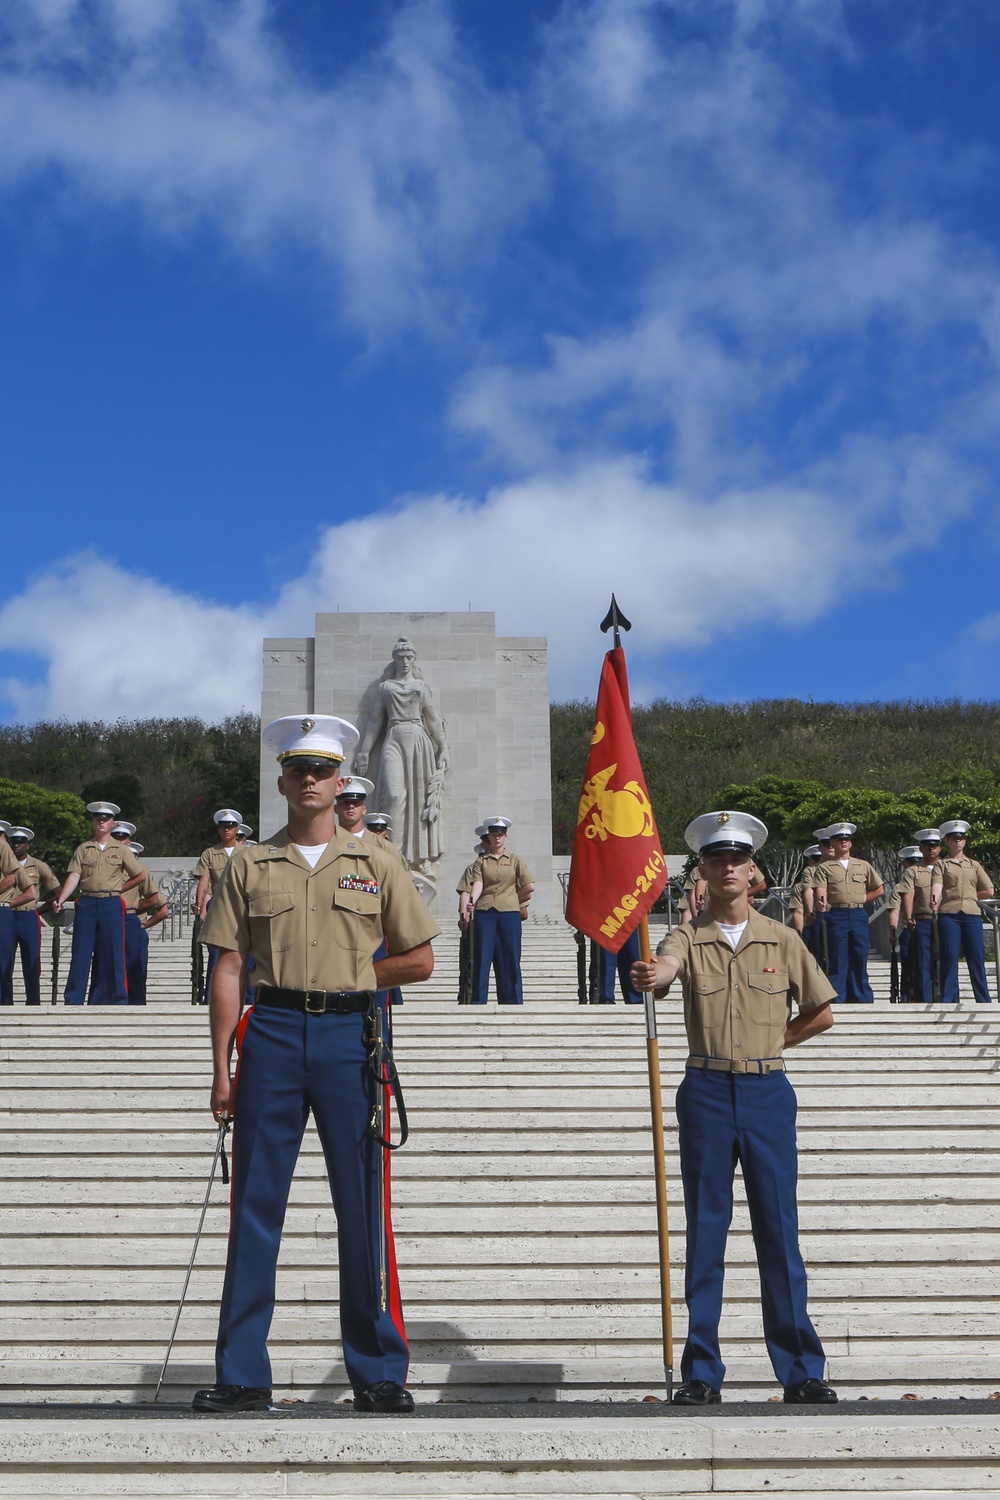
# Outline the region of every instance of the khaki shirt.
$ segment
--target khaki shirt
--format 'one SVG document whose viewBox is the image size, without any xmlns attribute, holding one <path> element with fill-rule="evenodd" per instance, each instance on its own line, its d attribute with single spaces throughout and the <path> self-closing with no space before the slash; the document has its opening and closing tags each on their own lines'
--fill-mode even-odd
<svg viewBox="0 0 1000 1500">
<path fill-rule="evenodd" d="M 21 868 L 6 837 L 0 837 L 0 879 L 16 872 Z"/>
<path fill-rule="evenodd" d="M 284 828 L 268 842 L 236 852 L 227 879 L 218 887 L 201 934 L 201 942 L 255 956 L 254 983 L 296 989 L 363 991 L 377 988 L 372 959 L 385 936 L 391 953 L 399 955 L 436 937 L 440 931 L 400 863 L 377 847 L 374 838 L 359 839 L 338 829 L 313 870 Z"/>
<path fill-rule="evenodd" d="M 162 897 L 151 873 L 143 867 L 144 878 L 141 884 L 132 888 L 123 895 L 126 912 L 138 912 L 139 903 L 151 897 L 156 897 L 158 906 L 162 904 Z"/>
<path fill-rule="evenodd" d="M 471 893 L 474 878 L 475 862 L 467 866 L 456 887 L 456 891 L 459 895 Z"/>
<path fill-rule="evenodd" d="M 482 880 L 483 888 L 477 905 L 481 910 L 518 911 L 520 904 L 517 897 L 518 890 L 534 882 L 534 878 L 523 859 L 513 851 L 505 850 L 501 855 L 483 854 L 473 864 L 473 881 Z"/>
<path fill-rule="evenodd" d="M 36 910 L 43 899 L 59 889 L 60 881 L 48 864 L 30 855 L 23 862 L 23 869 L 29 875 L 31 884 L 35 885 L 37 894 L 34 900 L 17 909 L 24 910 Z"/>
<path fill-rule="evenodd" d="M 796 932 L 750 909 L 747 925 L 734 952 L 709 910 L 671 933 L 657 951 L 678 957 L 684 998 L 684 1014 L 689 1050 L 693 1056 L 742 1060 L 779 1058 L 794 1002 L 801 1014 L 818 1010 L 835 998 L 836 992 Z"/>
<path fill-rule="evenodd" d="M 203 850 L 193 872 L 194 877 L 199 879 L 204 876 L 208 876 L 210 887 L 210 894 L 214 894 L 216 886 L 228 867 L 231 859 L 242 846 L 237 843 L 231 856 L 220 843 Z"/>
<path fill-rule="evenodd" d="M 804 878 L 805 872 L 803 872 L 803 876 L 799 880 L 792 888 L 789 896 L 788 905 L 789 909 L 795 911 L 804 909 L 803 893 L 806 883 Z"/>
<path fill-rule="evenodd" d="M 812 884 L 814 888 L 826 887 L 829 907 L 833 909 L 863 907 L 868 892 L 877 890 L 884 884 L 873 866 L 866 861 L 850 858 L 846 870 L 839 860 L 833 859 L 821 863 L 814 869 Z"/>
<path fill-rule="evenodd" d="M 930 905 L 930 891 L 936 865 L 915 865 L 907 868 L 903 873 L 896 887 L 893 902 L 908 892 L 912 892 L 913 898 L 912 916 L 916 918 L 930 917 L 932 913 Z"/>
<path fill-rule="evenodd" d="M 128 848 L 112 840 L 102 849 L 96 840 L 90 839 L 78 846 L 70 860 L 68 871 L 80 875 L 78 895 L 83 896 L 105 893 L 120 893 L 122 885 L 128 880 L 144 873 L 136 857 Z"/>
<path fill-rule="evenodd" d="M 7 906 L 16 892 L 28 890 L 35 883 L 27 871 L 19 862 L 15 860 L 16 874 L 14 883 L 7 890 L 0 894 L 0 905 Z M 33 909 L 36 903 L 26 903 L 14 910 L 26 910 Z"/>
<path fill-rule="evenodd" d="M 966 856 L 959 858 L 942 857 L 934 866 L 934 884 L 943 884 L 939 911 L 943 914 L 956 914 L 961 913 L 982 915 L 977 900 L 977 892 L 989 893 L 992 889 L 992 882 L 982 865 Z"/>
</svg>

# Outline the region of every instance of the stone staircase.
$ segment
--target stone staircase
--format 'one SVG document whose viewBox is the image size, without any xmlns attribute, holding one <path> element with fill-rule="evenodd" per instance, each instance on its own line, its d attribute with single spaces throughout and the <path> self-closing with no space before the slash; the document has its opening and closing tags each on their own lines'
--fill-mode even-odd
<svg viewBox="0 0 1000 1500">
<path fill-rule="evenodd" d="M 561 922 L 525 927 L 525 1008 L 457 1007 L 457 934 L 442 935 L 435 977 L 394 1014 L 396 1048 L 411 1118 L 412 1140 L 394 1161 L 394 1219 L 412 1353 L 411 1386 L 427 1417 L 388 1424 L 348 1417 L 294 1421 L 295 1406 L 269 1419 L 138 1421 L 155 1387 L 204 1193 L 215 1135 L 206 1105 L 210 1073 L 206 1012 L 188 1005 L 189 944 L 152 942 L 149 1007 L 7 1010 L 2 1031 L 2 1246 L 0 1403 L 48 1402 L 46 1419 L 0 1410 L 0 1494 L 520 1494 L 758 1493 L 762 1490 L 941 1492 L 1000 1490 L 996 1420 L 937 1415 L 929 1398 L 987 1396 L 1000 1388 L 1000 1173 L 1000 1009 L 888 1006 L 888 966 L 873 964 L 877 1006 L 840 1009 L 834 1030 L 790 1056 L 800 1107 L 802 1243 L 810 1273 L 812 1311 L 842 1397 L 868 1397 L 872 1415 L 666 1416 L 574 1418 L 575 1404 L 663 1396 L 643 1010 L 576 1005 L 575 945 Z M 270 1343 L 277 1400 L 340 1401 L 347 1392 L 337 1342 L 334 1224 L 316 1136 L 309 1130 L 292 1192 L 279 1269 L 279 1300 Z M 225 1248 L 228 1195 L 218 1179 L 161 1403 L 180 1404 L 212 1377 L 212 1348 Z M 739 1204 L 731 1237 L 724 1338 L 728 1400 L 768 1400 L 776 1391 L 760 1333 L 757 1279 L 745 1207 Z M 660 1004 L 678 1364 L 683 1337 L 683 1228 L 671 1097 L 686 1055 L 677 1006 Z M 119 1416 L 71 1420 L 60 1403 L 123 1403 Z M 923 1396 L 920 1418 L 880 1415 L 876 1402 Z M 517 1420 L 490 1411 L 490 1402 L 519 1403 Z"/>
</svg>

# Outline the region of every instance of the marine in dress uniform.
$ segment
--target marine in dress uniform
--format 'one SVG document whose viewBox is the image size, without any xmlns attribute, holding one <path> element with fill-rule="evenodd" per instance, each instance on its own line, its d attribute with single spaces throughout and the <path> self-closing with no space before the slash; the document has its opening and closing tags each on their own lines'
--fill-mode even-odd
<svg viewBox="0 0 1000 1500">
<path fill-rule="evenodd" d="M 209 906 L 219 882 L 225 873 L 235 850 L 239 847 L 239 830 L 243 823 L 240 813 L 232 808 L 221 808 L 214 813 L 213 818 L 217 831 L 218 843 L 203 850 L 193 872 L 198 881 L 193 909 L 203 928 Z M 208 949 L 208 960 L 205 970 L 205 1001 L 210 997 L 211 984 L 219 953 L 208 943 L 202 932 L 200 940 Z"/>
<path fill-rule="evenodd" d="M 685 925 L 695 920 L 704 908 L 706 892 L 706 886 L 704 880 L 698 875 L 698 869 L 696 865 L 686 876 L 683 886 L 685 901 L 681 913 L 681 924 Z"/>
<path fill-rule="evenodd" d="M 79 885 L 80 893 L 75 906 L 71 958 L 64 998 L 66 1004 L 84 1004 L 95 948 L 100 947 L 100 963 L 106 978 L 107 1003 L 128 1004 L 125 958 L 125 924 L 123 894 L 142 880 L 144 874 L 135 855 L 111 837 L 111 828 L 121 811 L 114 803 L 96 802 L 87 805 L 95 836 L 77 847 L 70 861 L 68 874 L 52 901 L 52 910 L 58 915 L 67 899 Z"/>
<path fill-rule="evenodd" d="M 14 847 L 11 840 L 11 834 L 31 831 L 14 828 L 3 819 L 4 834 L 0 838 L 5 857 L 0 869 L 4 869 L 5 877 L 0 889 L 0 1005 L 13 1005 L 13 975 L 18 946 L 19 932 L 24 925 L 21 908 L 29 904 L 36 905 L 37 886 L 24 865 L 19 850 Z M 26 991 L 29 1003 L 28 970 L 22 949 L 22 969 L 25 975 Z M 38 974 L 40 987 L 40 935 L 38 941 Z M 16 872 L 11 879 L 7 876 L 12 864 Z M 37 930 L 39 919 L 36 914 L 33 921 Z"/>
<path fill-rule="evenodd" d="M 983 924 L 978 899 L 993 897 L 994 889 L 991 880 L 982 865 L 968 857 L 965 851 L 970 824 L 960 819 L 942 823 L 940 829 L 947 852 L 936 864 L 932 885 L 932 906 L 938 911 L 941 975 L 941 999 L 943 1003 L 959 1003 L 958 965 L 960 956 L 965 957 L 976 1003 L 991 1003 L 986 974 Z"/>
<path fill-rule="evenodd" d="M 921 852 L 922 864 L 911 868 L 901 885 L 901 910 L 903 919 L 912 933 L 912 950 L 913 1000 L 930 1004 L 939 997 L 940 953 L 934 937 L 934 912 L 931 902 L 934 868 L 941 856 L 942 842 L 940 829 L 922 829 L 914 835 L 914 842 Z"/>
<path fill-rule="evenodd" d="M 337 819 L 339 826 L 347 832 L 363 838 L 366 832 L 367 798 L 374 790 L 374 783 L 366 778 L 353 776 L 344 780 L 343 788 L 336 800 Z"/>
<path fill-rule="evenodd" d="M 913 890 L 913 869 L 923 868 L 923 857 L 917 844 L 902 847 L 897 854 L 903 868 L 900 877 L 886 903 L 890 933 L 898 944 L 900 967 L 900 983 L 899 998 L 902 1003 L 917 999 L 917 980 L 915 974 L 915 949 L 912 924 L 906 921 L 903 906 L 903 896 Z"/>
<path fill-rule="evenodd" d="M 147 931 L 169 917 L 169 908 L 162 896 L 150 871 L 143 865 L 143 881 L 125 893 L 125 952 L 129 1005 L 146 1005 L 147 999 L 149 938 Z M 92 969 L 90 1003 L 107 1003 L 99 954 L 95 953 Z M 144 851 L 143 844 L 130 841 L 128 846 L 137 859 Z M 133 825 L 118 825 L 122 832 L 113 834 L 120 842 L 128 838 L 127 829 Z"/>
<path fill-rule="evenodd" d="M 385 814 L 366 814 L 364 818 L 364 832 L 377 839 L 379 845 L 384 851 L 398 859 L 405 869 L 409 870 L 409 864 L 402 852 L 390 841 L 391 819 Z M 402 1005 L 404 1001 L 401 989 L 397 986 L 392 988 L 382 1002 L 394 1005 Z M 374 957 L 378 959 L 387 957 L 387 946 L 384 940 Z"/>
<path fill-rule="evenodd" d="M 11 828 L 7 836 L 15 856 L 34 887 L 34 895 L 23 899 L 14 906 L 14 931 L 16 951 L 19 951 L 27 1005 L 41 1005 L 41 918 L 39 910 L 42 898 L 47 898 L 59 889 L 59 880 L 47 863 L 30 854 L 29 847 L 35 836 L 30 828 L 20 826 Z"/>
<path fill-rule="evenodd" d="M 821 860 L 821 853 L 818 843 L 806 848 L 803 855 L 804 865 L 797 881 L 793 884 L 789 897 L 788 905 L 792 915 L 792 925 L 802 938 L 809 950 L 813 952 L 812 931 L 814 917 L 811 910 L 807 915 L 804 894 L 810 873 Z"/>
<path fill-rule="evenodd" d="M 489 851 L 475 862 L 469 904 L 473 912 L 473 1003 L 485 1004 L 488 998 L 489 974 L 496 950 L 501 956 L 497 996 L 498 1003 L 523 1004 L 523 993 L 520 963 L 522 914 L 534 890 L 534 878 L 523 859 L 515 853 L 506 849 L 506 836 L 511 824 L 507 818 L 491 817 L 484 820 Z"/>
<path fill-rule="evenodd" d="M 882 895 L 884 888 L 880 877 L 871 864 L 851 857 L 851 847 L 856 825 L 844 822 L 829 827 L 826 831 L 831 841 L 832 855 L 815 868 L 812 877 L 814 901 L 826 930 L 826 946 L 829 961 L 828 976 L 835 988 L 838 1002 L 875 1003 L 867 971 L 870 940 L 866 904 Z"/>
<path fill-rule="evenodd" d="M 389 1213 L 387 1169 L 382 1190 L 383 1151 L 370 1130 L 377 1089 L 370 1048 L 375 991 L 428 978 L 434 965 L 430 942 L 439 930 L 404 869 L 371 838 L 359 838 L 338 827 L 334 808 L 341 764 L 359 740 L 354 726 L 336 717 L 281 718 L 265 728 L 262 741 L 282 766 L 277 788 L 288 802 L 288 825 L 267 842 L 237 853 L 213 900 L 206 923 L 208 940 L 221 949 L 210 1005 L 215 1073 L 211 1104 L 215 1117 L 234 1119 L 231 1226 L 216 1352 L 217 1385 L 194 1396 L 195 1410 L 226 1412 L 265 1408 L 270 1400 L 271 1374 L 265 1341 L 273 1312 L 276 1264 L 289 1189 L 308 1115 L 313 1114 L 325 1155 L 338 1224 L 342 1349 L 358 1411 L 406 1412 L 414 1405 L 405 1387 L 408 1361 Z M 256 1001 L 248 1016 L 240 1020 L 246 958 L 256 957 Z M 382 935 L 388 938 L 392 956 L 373 963 Z M 237 1081 L 231 1081 L 231 1055 L 239 1033 Z"/>
<path fill-rule="evenodd" d="M 817 909 L 815 894 L 815 877 L 818 866 L 831 856 L 832 844 L 827 827 L 812 831 L 819 853 L 819 859 L 813 861 L 810 867 L 803 872 L 801 879 L 804 916 L 804 935 L 807 945 L 825 971 L 827 962 L 826 956 L 827 948 L 826 933 L 821 914 Z"/>
<path fill-rule="evenodd" d="M 748 899 L 751 855 L 766 840 L 766 826 L 749 814 L 722 811 L 697 817 L 684 832 L 688 843 L 699 855 L 708 886 L 708 906 L 693 924 L 674 929 L 653 964 L 637 963 L 632 974 L 637 987 L 663 994 L 677 976 L 682 980 L 689 1059 L 676 1099 L 687 1230 L 685 1292 L 689 1315 L 688 1335 L 681 1363 L 683 1383 L 673 1396 L 675 1404 L 698 1406 L 718 1403 L 725 1373 L 717 1334 L 722 1311 L 726 1240 L 732 1216 L 735 1164 L 741 1164 L 761 1282 L 764 1333 L 771 1361 L 787 1402 L 827 1404 L 838 1398 L 824 1380 L 825 1355 L 807 1312 L 806 1275 L 798 1243 L 795 1096 L 785 1072 L 782 1051 L 832 1026 L 833 988 L 795 933 L 753 910 Z"/>
</svg>

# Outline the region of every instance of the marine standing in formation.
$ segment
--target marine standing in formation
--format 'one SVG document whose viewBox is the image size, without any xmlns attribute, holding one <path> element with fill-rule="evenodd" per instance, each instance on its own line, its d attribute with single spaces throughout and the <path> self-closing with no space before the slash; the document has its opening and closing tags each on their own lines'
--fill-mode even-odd
<svg viewBox="0 0 1000 1500">
<path fill-rule="evenodd" d="M 13 974 L 18 945 L 20 908 L 37 900 L 37 886 L 9 839 L 14 830 L 7 820 L 0 820 L 0 945 L 0 1004 L 13 1005 Z M 39 938 L 39 977 L 40 981 L 40 942 Z M 28 970 L 24 968 L 27 986 Z M 22 949 L 22 967 L 24 967 L 24 955 Z"/>
<path fill-rule="evenodd" d="M 240 845 L 239 836 L 242 820 L 240 813 L 232 808 L 223 808 L 216 811 L 213 817 L 217 833 L 217 843 L 203 850 L 193 872 L 198 881 L 193 908 L 194 913 L 200 923 L 204 925 L 210 903 L 220 880 L 225 872 L 234 853 Z M 205 997 L 207 1001 L 218 956 L 214 946 L 206 943 L 208 950 L 208 961 L 205 972 Z"/>
<path fill-rule="evenodd" d="M 874 901 L 885 892 L 881 879 L 870 862 L 851 858 L 851 848 L 856 825 L 844 822 L 825 830 L 831 842 L 831 857 L 817 865 L 812 874 L 812 886 L 818 920 L 825 930 L 824 946 L 828 961 L 827 973 L 840 1002 L 875 1003 L 867 971 L 870 942 L 866 903 Z"/>
<path fill-rule="evenodd" d="M 288 804 L 288 824 L 268 842 L 238 852 L 217 891 L 206 921 L 205 939 L 220 950 L 209 1006 L 215 1071 L 210 1105 L 215 1119 L 234 1121 L 231 1226 L 216 1352 L 217 1385 L 195 1394 L 195 1410 L 222 1412 L 267 1409 L 272 1392 L 266 1341 L 274 1306 L 276 1264 L 289 1189 L 307 1118 L 312 1112 L 323 1147 L 338 1225 L 342 1349 L 356 1410 L 391 1413 L 410 1411 L 414 1402 L 405 1387 L 408 1355 L 396 1269 L 383 1150 L 371 1130 L 378 1088 L 371 1045 L 380 1020 L 374 992 L 429 978 L 433 967 L 431 940 L 439 930 L 399 861 L 370 837 L 360 838 L 338 827 L 335 810 L 342 762 L 358 742 L 355 726 L 335 717 L 282 717 L 265 728 L 262 740 L 281 766 L 277 788 Z M 248 956 L 256 959 L 256 1001 L 247 1019 L 240 1020 Z M 384 935 L 392 956 L 372 962 Z M 231 1076 L 234 1046 L 240 1051 L 237 1081 Z"/>
<path fill-rule="evenodd" d="M 515 853 L 506 849 L 506 837 L 511 824 L 509 819 L 494 816 L 483 821 L 489 850 L 474 863 L 472 887 L 468 897 L 467 909 L 473 913 L 473 1003 L 485 1004 L 488 998 L 489 974 L 497 948 L 501 954 L 497 999 L 499 1003 L 523 1004 L 523 994 L 520 964 L 521 950 L 521 924 L 534 889 L 534 878 L 523 859 Z"/>
<path fill-rule="evenodd" d="M 29 880 L 34 894 L 22 893 L 14 909 L 14 934 L 16 949 L 20 951 L 21 966 L 25 990 L 25 1004 L 41 1005 L 41 926 L 40 905 L 59 888 L 59 880 L 48 864 L 30 853 L 29 847 L 35 836 L 34 831 L 24 826 L 10 827 L 7 837 L 15 856 Z M 10 999 L 6 998 L 6 990 L 0 997 L 0 1003 L 13 1004 L 13 976 L 11 972 Z"/>
<path fill-rule="evenodd" d="M 991 1003 L 986 974 L 983 926 L 978 900 L 993 897 L 994 887 L 981 863 L 967 857 L 966 850 L 970 823 L 960 819 L 942 823 L 940 831 L 944 839 L 947 852 L 935 865 L 930 903 L 937 912 L 940 941 L 941 998 L 944 1003 L 959 1003 L 958 965 L 960 955 L 965 957 L 976 1003 Z"/>
<path fill-rule="evenodd" d="M 87 805 L 94 831 L 93 838 L 78 846 L 71 858 L 68 873 L 51 903 L 56 915 L 79 884 L 80 894 L 75 904 L 71 960 L 64 996 L 65 1004 L 84 1004 L 95 949 L 100 949 L 100 963 L 106 986 L 106 1003 L 128 1004 L 125 958 L 125 923 L 123 893 L 142 882 L 145 873 L 134 854 L 111 837 L 111 829 L 121 810 L 111 802 L 95 802 Z"/>
<path fill-rule="evenodd" d="M 761 1282 L 765 1340 L 786 1403 L 828 1404 L 838 1399 L 824 1379 L 825 1355 L 807 1312 L 806 1275 L 798 1243 L 796 1098 L 784 1070 L 781 1052 L 831 1027 L 833 988 L 795 933 L 752 909 L 749 899 L 752 855 L 766 840 L 767 828 L 756 818 L 737 812 L 718 812 L 697 817 L 684 832 L 688 844 L 700 857 L 700 872 L 707 883 L 708 903 L 693 923 L 676 928 L 661 945 L 654 963 L 634 965 L 635 987 L 663 996 L 677 976 L 682 980 L 689 1058 L 676 1098 L 687 1230 L 685 1288 L 690 1324 L 681 1364 L 683 1383 L 672 1398 L 678 1405 L 703 1406 L 719 1402 L 725 1374 L 719 1343 L 727 1237 L 732 1217 L 734 1165 L 741 1164 Z"/>
</svg>

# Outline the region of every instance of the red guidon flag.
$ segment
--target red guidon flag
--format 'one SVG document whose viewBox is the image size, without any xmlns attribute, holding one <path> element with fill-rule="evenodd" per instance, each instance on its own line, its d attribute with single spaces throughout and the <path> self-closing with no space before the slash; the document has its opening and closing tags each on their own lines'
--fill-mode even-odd
<svg viewBox="0 0 1000 1500">
<path fill-rule="evenodd" d="M 620 647 L 607 651 L 601 675 L 591 747 L 577 817 L 565 917 L 574 927 L 613 953 L 617 953 L 662 892 L 668 878 L 665 861 L 633 735 L 624 651 Z"/>
</svg>

